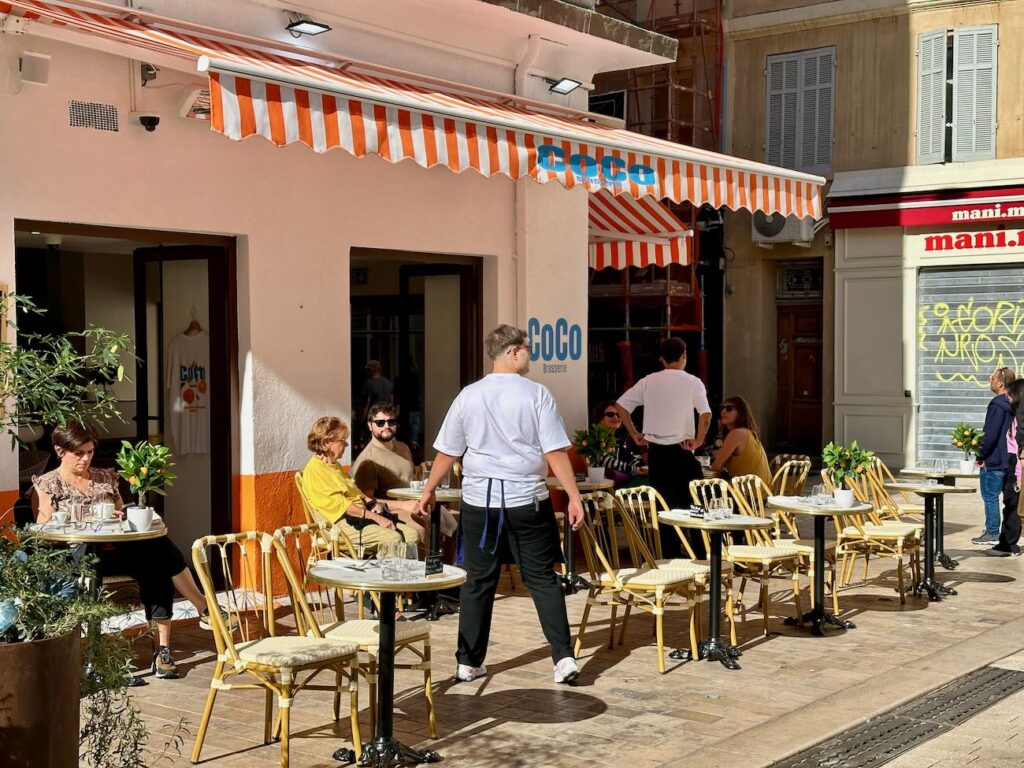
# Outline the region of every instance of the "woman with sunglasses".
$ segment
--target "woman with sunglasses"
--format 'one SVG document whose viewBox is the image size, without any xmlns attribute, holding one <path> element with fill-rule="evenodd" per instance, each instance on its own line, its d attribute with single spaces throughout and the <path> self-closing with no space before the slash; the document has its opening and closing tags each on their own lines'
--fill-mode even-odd
<svg viewBox="0 0 1024 768">
<path fill-rule="evenodd" d="M 608 400 L 599 403 L 592 413 L 592 423 L 599 423 L 614 430 L 616 438 L 616 451 L 601 458 L 600 462 L 606 469 L 606 477 L 614 482 L 616 488 L 628 485 L 632 479 L 641 473 L 642 459 L 622 423 L 620 413 L 616 410 L 614 401 Z"/>
<path fill-rule="evenodd" d="M 715 451 L 711 471 L 717 474 L 724 470 L 732 477 L 751 474 L 757 475 L 770 485 L 771 475 L 765 450 L 759 439 L 759 432 L 748 402 L 743 397 L 731 397 L 724 400 L 720 407 L 719 425 L 723 439 L 722 447 Z"/>
</svg>

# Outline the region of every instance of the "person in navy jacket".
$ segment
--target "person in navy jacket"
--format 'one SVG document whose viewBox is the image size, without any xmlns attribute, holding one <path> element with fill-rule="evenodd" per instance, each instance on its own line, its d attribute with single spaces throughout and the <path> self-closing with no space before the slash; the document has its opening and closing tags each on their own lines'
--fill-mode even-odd
<svg viewBox="0 0 1024 768">
<path fill-rule="evenodd" d="M 999 501 L 1008 465 L 1006 434 L 1014 419 L 1014 414 L 1006 394 L 1007 388 L 1015 379 L 1014 371 L 1002 366 L 993 372 L 989 380 L 990 388 L 995 394 L 987 408 L 983 432 L 981 451 L 977 459 L 980 470 L 980 490 L 984 505 L 985 519 L 985 529 L 981 535 L 972 539 L 972 543 L 991 547 L 998 543 L 1001 519 Z"/>
</svg>

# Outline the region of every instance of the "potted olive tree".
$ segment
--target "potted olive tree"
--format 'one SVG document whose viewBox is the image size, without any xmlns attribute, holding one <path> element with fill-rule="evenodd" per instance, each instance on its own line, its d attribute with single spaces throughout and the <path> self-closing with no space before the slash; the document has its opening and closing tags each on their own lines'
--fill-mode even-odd
<svg viewBox="0 0 1024 768">
<path fill-rule="evenodd" d="M 128 694 L 132 653 L 125 639 L 100 632 L 102 620 L 123 610 L 98 589 L 93 560 L 78 556 L 68 547 L 47 545 L 35 533 L 10 527 L 0 528 L 0 732 L 0 765 L 22 768 L 141 768 L 161 755 L 147 754 L 147 729 Z M 7 407 L 0 409 L 0 425 L 17 445 L 19 427 L 29 424 L 56 426 L 76 422 L 88 425 L 120 417 L 116 398 L 105 385 L 124 377 L 122 357 L 132 355 L 129 336 L 94 327 L 79 333 L 22 335 L 18 346 L 7 340 L 16 326 L 12 312 L 40 312 L 28 299 L 0 293 L 0 326 L 10 332 L 0 335 L 0 395 Z M 179 748 L 184 730 L 177 724 L 163 750 Z"/>
</svg>

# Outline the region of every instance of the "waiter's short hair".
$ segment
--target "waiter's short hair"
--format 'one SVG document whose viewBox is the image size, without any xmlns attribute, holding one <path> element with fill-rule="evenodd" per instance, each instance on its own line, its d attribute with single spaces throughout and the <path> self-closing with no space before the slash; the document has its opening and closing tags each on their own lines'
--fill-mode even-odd
<svg viewBox="0 0 1024 768">
<path fill-rule="evenodd" d="M 674 363 L 680 360 L 686 354 L 687 346 L 683 339 L 675 337 L 670 337 L 661 342 L 660 349 L 660 357 L 667 363 Z"/>
<path fill-rule="evenodd" d="M 488 355 L 492 361 L 497 359 L 511 346 L 523 345 L 529 335 L 525 330 L 504 324 L 498 326 L 488 334 L 485 340 L 485 347 Z"/>
<path fill-rule="evenodd" d="M 339 418 L 332 416 L 324 416 L 316 420 L 310 429 L 307 438 L 307 446 L 310 451 L 317 454 L 323 454 L 327 449 L 327 444 L 337 439 L 342 440 L 347 439 L 349 432 L 349 427 Z"/>
</svg>

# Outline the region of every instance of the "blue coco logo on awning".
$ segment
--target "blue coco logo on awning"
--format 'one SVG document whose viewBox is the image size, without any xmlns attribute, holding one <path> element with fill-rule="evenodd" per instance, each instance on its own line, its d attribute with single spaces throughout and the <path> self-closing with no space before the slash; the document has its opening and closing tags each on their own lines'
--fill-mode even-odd
<svg viewBox="0 0 1024 768">
<path fill-rule="evenodd" d="M 542 324 L 538 318 L 533 317 L 528 320 L 527 332 L 530 338 L 531 361 L 542 361 L 542 373 L 563 373 L 567 371 L 568 367 L 565 361 L 578 361 L 582 355 L 582 328 L 577 324 L 570 324 L 566 318 L 558 318 L 554 324 Z"/>
<path fill-rule="evenodd" d="M 560 173 L 568 169 L 579 180 L 599 180 L 611 186 L 623 184 L 628 180 L 638 185 L 655 185 L 656 175 L 654 169 L 649 166 L 636 163 L 627 165 L 626 161 L 611 155 L 606 155 L 598 159 L 590 155 L 582 153 L 570 154 L 567 160 L 564 148 L 545 143 L 537 148 L 538 166 L 542 170 Z"/>
</svg>

